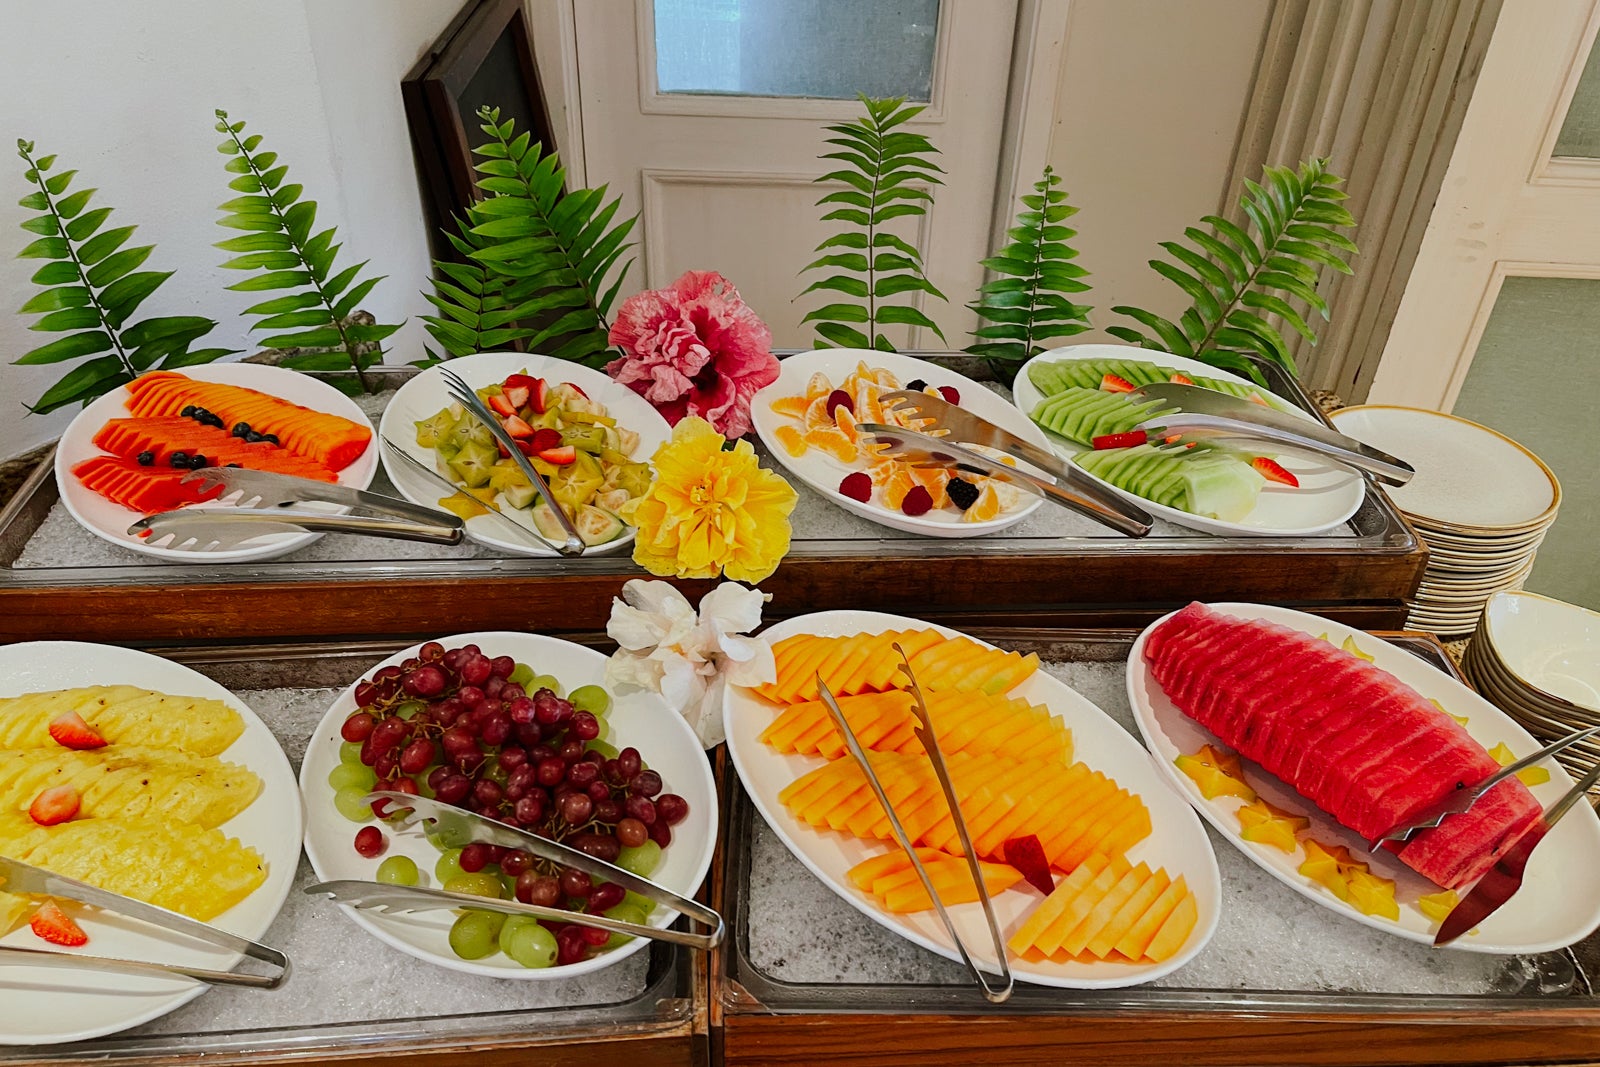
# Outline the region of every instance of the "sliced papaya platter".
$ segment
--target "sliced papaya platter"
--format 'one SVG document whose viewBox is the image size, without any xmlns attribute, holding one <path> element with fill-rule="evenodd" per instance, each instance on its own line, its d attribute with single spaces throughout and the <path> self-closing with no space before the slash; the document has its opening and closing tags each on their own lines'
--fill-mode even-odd
<svg viewBox="0 0 1600 1067">
<path fill-rule="evenodd" d="M 1221 890 L 1216 858 L 1195 812 L 1163 782 L 1138 740 L 1091 702 L 1043 670 L 1036 655 L 994 647 L 949 628 L 886 613 L 847 610 L 817 613 L 781 622 L 761 634 L 774 649 L 777 679 L 757 688 L 732 687 L 725 710 L 729 751 L 747 793 L 787 849 L 834 893 L 884 928 L 955 962 L 961 958 L 865 776 L 819 697 L 819 674 L 836 698 L 968 950 L 979 960 L 993 960 L 992 941 L 954 819 L 916 730 L 918 723 L 895 645 L 905 653 L 920 686 L 1006 946 L 1007 962 L 1019 981 L 1066 988 L 1109 988 L 1148 982 L 1179 968 L 1203 948 L 1218 923 Z"/>
<path fill-rule="evenodd" d="M 189 506 L 210 507 L 219 490 L 207 493 L 181 479 L 200 466 L 240 466 L 360 489 L 369 488 L 378 466 L 373 427 L 356 403 L 323 381 L 290 370 L 252 363 L 217 363 L 171 372 L 154 371 L 89 403 L 68 426 L 55 453 L 54 470 L 62 500 L 70 515 L 89 532 L 119 547 L 170 561 L 234 562 L 275 558 L 297 550 L 324 536 L 317 533 L 271 533 L 232 548 L 209 551 L 154 545 L 127 532 L 130 525 L 147 514 Z M 341 513 L 346 508 L 314 502 L 300 506 L 307 510 Z"/>
<path fill-rule="evenodd" d="M 1334 817 L 1366 825 L 1375 838 L 1391 828 L 1380 804 L 1404 805 L 1431 772 L 1432 761 L 1449 759 L 1454 748 L 1475 749 L 1477 762 L 1460 774 L 1474 782 L 1543 746 L 1503 712 L 1462 683 L 1402 647 L 1337 622 L 1285 608 L 1247 603 L 1191 605 L 1149 625 L 1130 650 L 1126 683 L 1135 721 L 1162 775 L 1224 839 L 1274 878 L 1324 908 L 1395 937 L 1431 944 L 1444 916 L 1466 896 L 1507 839 L 1449 821 L 1476 817 L 1492 828 L 1497 814 L 1491 792 L 1465 816 L 1451 816 L 1438 830 L 1419 833 L 1403 850 L 1369 850 L 1364 837 Z M 1581 940 L 1600 927 L 1600 897 L 1583 889 L 1600 860 L 1600 819 L 1588 804 L 1578 804 L 1533 852 L 1520 890 L 1475 929 L 1447 944 L 1452 949 L 1504 955 L 1553 951 Z M 1255 754 L 1263 761 L 1318 768 L 1302 785 L 1313 792 L 1345 766 L 1375 766 L 1353 777 L 1360 787 L 1323 808 L 1179 709 L 1180 701 L 1201 716 L 1212 692 L 1231 707 L 1281 709 L 1286 730 L 1273 728 L 1271 747 Z M 1572 787 L 1572 780 L 1554 760 L 1548 760 L 1495 788 L 1519 795 L 1523 818 L 1548 807 Z M 1437 730 L 1395 744 L 1381 730 L 1363 729 L 1357 717 L 1366 708 L 1378 707 L 1395 720 L 1404 702 L 1438 710 L 1444 734 L 1457 736 L 1446 746 Z M 1238 649 L 1207 655 L 1209 646 L 1187 647 L 1177 639 L 1185 613 L 1207 625 L 1269 624 L 1215 638 Z M 1366 694 L 1346 720 L 1329 687 Z M 1232 662 L 1240 657 L 1278 665 L 1253 672 Z M 1232 722 L 1209 720 L 1226 733 Z"/>
</svg>

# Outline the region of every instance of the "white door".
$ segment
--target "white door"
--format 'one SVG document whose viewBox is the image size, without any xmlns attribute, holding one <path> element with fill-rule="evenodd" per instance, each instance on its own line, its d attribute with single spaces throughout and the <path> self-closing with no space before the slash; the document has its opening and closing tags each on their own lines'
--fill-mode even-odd
<svg viewBox="0 0 1600 1067">
<path fill-rule="evenodd" d="M 1367 401 L 1448 410 L 1513 437 L 1540 455 L 1563 483 L 1561 511 L 1539 554 L 1527 588 L 1600 609 L 1600 554 L 1593 535 L 1600 516 L 1600 451 L 1593 429 L 1600 404 L 1600 45 L 1600 0 L 1505 0 L 1457 144 Z"/>
<path fill-rule="evenodd" d="M 897 220 L 923 256 L 928 277 L 950 302 L 919 295 L 921 309 L 939 323 L 951 348 L 967 345 L 976 320 L 965 308 L 982 282 L 994 208 L 1017 0 L 583 0 L 574 6 L 585 183 L 606 183 L 623 197 L 623 213 L 640 212 L 638 262 L 621 291 L 665 286 L 686 269 L 717 270 L 727 277 L 772 329 L 775 347 L 811 347 L 816 339 L 804 314 L 832 301 L 823 292 L 799 295 L 819 274 L 801 275 L 816 246 L 839 225 L 818 221 L 827 209 L 814 204 L 828 189 L 811 183 L 838 163 L 817 158 L 830 150 L 823 127 L 862 114 L 856 93 L 928 102 L 909 128 L 932 139 L 945 174 L 926 217 Z M 901 347 L 945 347 L 928 331 L 889 327 L 882 332 Z"/>
</svg>

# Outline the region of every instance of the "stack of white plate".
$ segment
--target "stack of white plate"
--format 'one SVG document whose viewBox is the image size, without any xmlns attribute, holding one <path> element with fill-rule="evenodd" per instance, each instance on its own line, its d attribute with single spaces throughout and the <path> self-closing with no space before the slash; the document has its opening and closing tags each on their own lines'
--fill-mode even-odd
<svg viewBox="0 0 1600 1067">
<path fill-rule="evenodd" d="M 1480 693 L 1514 718 L 1536 737 L 1552 741 L 1578 730 L 1600 724 L 1600 613 L 1531 593 L 1506 591 L 1490 598 L 1463 661 L 1464 671 Z M 1600 737 L 1577 743 L 1557 757 L 1571 770 L 1581 772 L 1600 759 Z"/>
<path fill-rule="evenodd" d="M 1555 476 L 1538 457 L 1518 443 L 1474 422 L 1423 409 L 1375 405 L 1346 408 L 1329 416 L 1339 431 L 1407 461 L 1418 473 L 1405 487 L 1385 489 L 1430 548 L 1430 559 L 1415 599 L 1409 602 L 1408 627 L 1454 638 L 1472 633 L 1489 597 L 1503 590 L 1520 589 L 1534 565 L 1535 552 L 1557 514 L 1561 489 Z"/>
</svg>

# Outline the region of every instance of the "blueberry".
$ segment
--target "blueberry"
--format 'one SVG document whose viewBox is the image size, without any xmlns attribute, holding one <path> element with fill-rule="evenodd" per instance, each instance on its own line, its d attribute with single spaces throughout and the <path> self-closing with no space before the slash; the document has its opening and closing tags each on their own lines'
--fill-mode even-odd
<svg viewBox="0 0 1600 1067">
<path fill-rule="evenodd" d="M 226 468 L 238 469 L 242 469 L 242 464 L 236 463 L 230 463 L 226 464 Z"/>
<path fill-rule="evenodd" d="M 231 436 L 237 438 L 246 438 L 252 430 L 249 424 L 244 422 L 239 422 L 232 427 Z"/>
<path fill-rule="evenodd" d="M 136 460 L 139 465 L 144 466 L 153 466 L 155 459 L 155 454 L 151 451 L 143 451 L 137 455 Z"/>
<path fill-rule="evenodd" d="M 251 430 L 244 435 L 244 440 L 248 443 L 257 443 L 263 440 L 263 436 L 255 431 Z"/>
<path fill-rule="evenodd" d="M 196 416 L 199 409 L 193 405 L 186 405 L 180 412 L 180 417 L 188 418 L 192 418 Z"/>
<path fill-rule="evenodd" d="M 202 454 L 196 454 L 190 458 L 188 466 L 192 470 L 202 469 L 208 465 L 208 458 Z"/>
<path fill-rule="evenodd" d="M 267 434 L 261 435 L 261 440 L 262 440 L 274 445 L 282 445 L 277 435 L 270 433 Z"/>
<path fill-rule="evenodd" d="M 178 469 L 188 469 L 189 457 L 187 453 L 182 451 L 175 451 L 170 454 L 168 461 L 171 467 Z"/>
</svg>

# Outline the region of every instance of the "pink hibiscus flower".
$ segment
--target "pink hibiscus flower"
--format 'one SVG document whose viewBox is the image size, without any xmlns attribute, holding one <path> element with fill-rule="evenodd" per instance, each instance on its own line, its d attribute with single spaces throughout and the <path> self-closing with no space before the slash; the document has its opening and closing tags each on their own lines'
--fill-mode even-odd
<svg viewBox="0 0 1600 1067">
<path fill-rule="evenodd" d="M 608 337 L 625 355 L 605 366 L 606 373 L 650 401 L 672 425 L 689 415 L 701 417 L 730 440 L 750 431 L 750 402 L 755 392 L 778 378 L 779 364 L 771 352 L 771 331 L 740 297 L 736 288 L 717 272 L 688 271 L 665 289 L 644 291 L 623 302 Z"/>
</svg>

